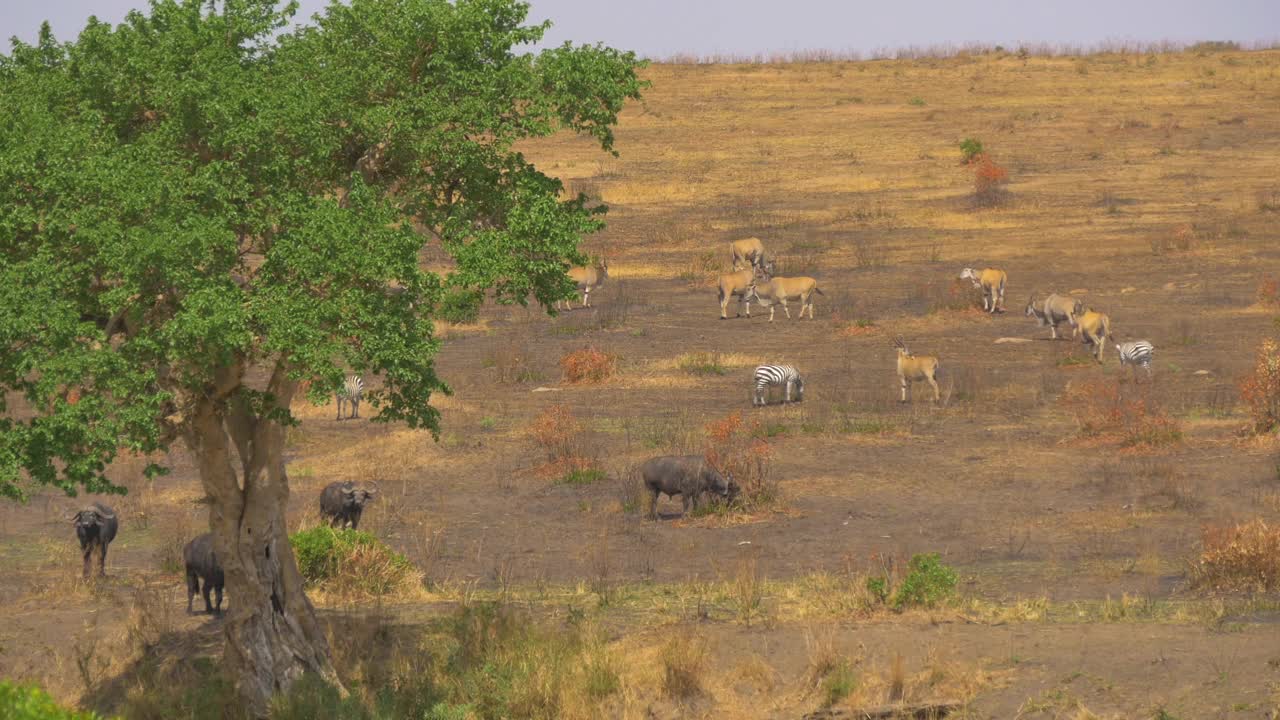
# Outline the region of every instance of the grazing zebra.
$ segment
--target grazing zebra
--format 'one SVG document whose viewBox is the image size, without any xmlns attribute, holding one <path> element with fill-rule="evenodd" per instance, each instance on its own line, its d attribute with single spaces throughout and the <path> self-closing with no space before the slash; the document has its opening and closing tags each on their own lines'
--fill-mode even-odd
<svg viewBox="0 0 1280 720">
<path fill-rule="evenodd" d="M 349 375 L 335 394 L 337 403 L 337 420 L 343 420 L 343 408 L 345 402 L 350 404 L 350 413 L 349 418 L 359 418 L 358 409 L 364 390 L 364 382 L 360 375 Z"/>
<path fill-rule="evenodd" d="M 792 387 L 795 387 L 795 401 L 799 402 L 803 400 L 804 383 L 799 373 L 792 365 L 763 365 L 757 367 L 754 373 L 754 383 L 753 406 L 762 406 L 767 404 L 767 394 L 769 386 L 784 386 L 784 402 L 792 402 Z"/>
<path fill-rule="evenodd" d="M 1135 340 L 1115 344 L 1118 353 L 1121 366 L 1128 365 L 1133 366 L 1134 377 L 1137 378 L 1137 368 L 1140 366 L 1144 368 L 1150 381 L 1152 375 L 1151 364 L 1155 347 L 1147 340 Z"/>
</svg>

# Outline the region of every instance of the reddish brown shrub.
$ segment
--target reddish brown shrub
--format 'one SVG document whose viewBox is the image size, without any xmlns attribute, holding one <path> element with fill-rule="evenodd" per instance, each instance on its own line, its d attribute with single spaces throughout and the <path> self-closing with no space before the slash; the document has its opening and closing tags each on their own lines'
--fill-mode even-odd
<svg viewBox="0 0 1280 720">
<path fill-rule="evenodd" d="M 1280 305 L 1280 281 L 1275 276 L 1267 275 L 1261 280 L 1256 291 L 1256 300 L 1259 304 L 1271 306 L 1275 306 Z"/>
<path fill-rule="evenodd" d="M 1216 591 L 1243 591 L 1268 592 L 1280 588 L 1280 527 L 1272 527 L 1259 518 L 1250 522 L 1234 525 L 1206 525 L 1202 527 L 1202 552 L 1192 571 L 1193 581 L 1196 586 Z"/>
<path fill-rule="evenodd" d="M 1008 173 L 1005 168 L 995 163 L 989 153 L 983 153 L 974 157 L 972 164 L 975 170 L 974 183 L 975 198 L 979 205 L 987 206 L 998 204 L 1003 198 L 1004 193 L 1003 186 L 1008 182 Z"/>
<path fill-rule="evenodd" d="M 567 406 L 560 404 L 550 406 L 535 418 L 527 431 L 534 441 L 546 454 L 546 460 L 536 468 L 537 475 L 544 479 L 557 479 L 569 481 L 589 473 L 598 474 L 597 462 L 588 452 L 584 426 L 579 422 Z"/>
<path fill-rule="evenodd" d="M 1270 432 L 1280 428 L 1280 344 L 1274 339 L 1268 338 L 1263 340 L 1258 349 L 1253 371 L 1239 382 L 1242 399 L 1248 404 L 1253 422 L 1253 430 L 1257 433 Z"/>
<path fill-rule="evenodd" d="M 757 418 L 749 422 L 744 421 L 741 410 L 706 424 L 707 442 L 705 453 L 707 461 L 721 472 L 731 474 L 740 489 L 739 500 L 747 511 L 765 510 L 775 506 L 781 501 L 778 485 L 770 473 L 774 450 L 764 437 L 765 429 Z"/>
<path fill-rule="evenodd" d="M 565 354 L 560 360 L 565 380 L 570 383 L 597 383 L 605 381 L 614 374 L 616 367 L 616 356 L 593 347 L 588 347 Z"/>
<path fill-rule="evenodd" d="M 1166 413 L 1150 395 L 1149 386 L 1135 387 L 1126 392 L 1121 383 L 1103 378 L 1091 378 L 1070 383 L 1062 397 L 1062 402 L 1070 408 L 1078 423 L 1080 435 L 1084 437 L 1118 441 L 1122 447 L 1158 447 L 1178 443 L 1183 439 L 1180 423 Z"/>
</svg>

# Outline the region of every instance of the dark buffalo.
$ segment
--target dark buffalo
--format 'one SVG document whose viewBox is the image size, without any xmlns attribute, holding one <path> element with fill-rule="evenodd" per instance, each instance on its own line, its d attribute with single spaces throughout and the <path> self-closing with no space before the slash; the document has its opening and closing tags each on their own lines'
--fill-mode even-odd
<svg viewBox="0 0 1280 720">
<path fill-rule="evenodd" d="M 331 527 L 344 528 L 349 524 L 352 529 L 357 529 L 365 504 L 373 499 L 377 492 L 376 488 L 357 487 L 350 481 L 332 483 L 324 488 L 319 498 L 321 519 L 329 521 Z"/>
<path fill-rule="evenodd" d="M 183 553 L 188 592 L 188 603 L 187 612 L 192 614 L 192 600 L 197 593 L 202 593 L 207 613 L 220 614 L 225 580 L 223 570 L 217 560 L 213 538 L 209 532 L 195 538 L 186 545 Z M 210 604 L 210 590 L 216 591 L 216 604 Z"/>
<path fill-rule="evenodd" d="M 660 494 L 664 493 L 673 498 L 676 494 L 681 496 L 684 512 L 688 513 L 691 504 L 696 511 L 703 492 L 711 492 L 731 500 L 739 491 L 731 476 L 723 475 L 710 465 L 702 455 L 682 456 L 664 456 L 652 458 L 644 462 L 639 468 L 646 488 L 651 495 L 648 516 L 656 520 L 656 503 Z"/>
<path fill-rule="evenodd" d="M 94 550 L 99 550 L 99 575 L 105 575 L 105 562 L 108 546 L 116 536 L 118 528 L 118 519 L 113 509 L 99 502 L 94 502 L 77 512 L 73 517 L 73 522 L 83 555 L 83 578 L 88 579 L 91 573 L 91 560 Z"/>
</svg>

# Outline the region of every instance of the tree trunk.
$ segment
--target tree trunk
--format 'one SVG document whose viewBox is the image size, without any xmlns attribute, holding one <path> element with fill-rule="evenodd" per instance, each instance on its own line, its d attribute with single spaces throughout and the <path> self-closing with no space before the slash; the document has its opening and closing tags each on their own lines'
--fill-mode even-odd
<svg viewBox="0 0 1280 720">
<path fill-rule="evenodd" d="M 210 503 L 210 525 L 219 562 L 224 570 L 230 609 L 224 624 L 225 641 L 224 664 L 250 717 L 266 718 L 272 696 L 285 692 L 304 672 L 312 672 L 341 689 L 331 663 L 327 641 L 316 620 L 313 606 L 303 592 L 303 584 L 288 538 L 285 510 L 289 493 L 283 455 L 284 427 L 266 417 L 268 408 L 252 409 L 243 396 L 226 394 L 223 400 L 201 399 L 195 403 L 188 436 L 199 465 L 200 476 Z M 296 384 L 286 378 L 282 362 L 273 374 L 268 391 L 281 407 L 288 407 Z M 238 475 L 232 461 L 233 442 L 239 455 L 242 472 Z"/>
</svg>

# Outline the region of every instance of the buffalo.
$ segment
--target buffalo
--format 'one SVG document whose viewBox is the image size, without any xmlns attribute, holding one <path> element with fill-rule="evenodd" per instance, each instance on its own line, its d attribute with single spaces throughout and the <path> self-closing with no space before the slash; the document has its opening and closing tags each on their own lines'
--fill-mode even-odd
<svg viewBox="0 0 1280 720">
<path fill-rule="evenodd" d="M 650 494 L 648 517 L 656 519 L 656 505 L 659 495 L 664 493 L 671 497 L 681 495 L 684 512 L 688 512 L 691 504 L 696 511 L 702 494 L 709 491 L 730 500 L 737 495 L 739 489 L 730 474 L 722 474 L 709 464 L 703 455 L 662 456 L 649 459 L 642 464 L 639 469 L 646 488 Z"/>
<path fill-rule="evenodd" d="M 319 499 L 321 519 L 329 521 L 331 527 L 344 528 L 348 525 L 353 529 L 357 529 L 365 504 L 372 500 L 377 492 L 377 488 L 356 487 L 351 481 L 331 483 L 323 489 Z"/>
<path fill-rule="evenodd" d="M 188 593 L 187 614 L 192 613 L 192 600 L 197 593 L 202 593 L 207 614 L 221 614 L 221 607 L 225 582 L 224 573 L 217 559 L 212 534 L 206 533 L 196 537 L 185 546 L 183 553 Z M 210 604 L 210 590 L 216 591 L 216 604 Z"/>
<path fill-rule="evenodd" d="M 73 517 L 73 522 L 83 555 L 83 577 L 87 580 L 91 573 L 91 558 L 95 549 L 100 551 L 99 560 L 99 575 L 105 576 L 105 560 L 108 546 L 116 536 L 118 528 L 118 519 L 113 509 L 99 502 L 95 502 L 79 510 Z"/>
</svg>

